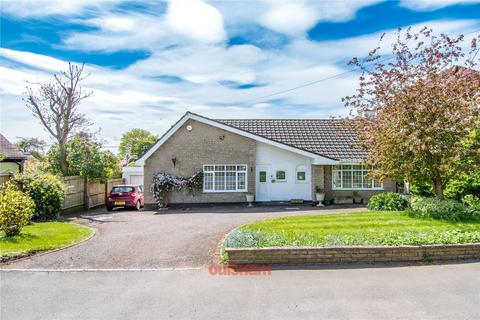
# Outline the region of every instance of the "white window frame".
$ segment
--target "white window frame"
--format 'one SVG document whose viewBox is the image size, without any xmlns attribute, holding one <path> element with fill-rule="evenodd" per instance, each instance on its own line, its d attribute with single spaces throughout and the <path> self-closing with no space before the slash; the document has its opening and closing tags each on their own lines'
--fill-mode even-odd
<svg viewBox="0 0 480 320">
<path fill-rule="evenodd" d="M 281 169 L 279 170 L 275 170 L 275 174 L 274 178 L 275 182 L 287 182 L 287 170 Z M 283 179 L 277 179 L 277 172 L 281 172 L 282 170 L 285 174 L 285 178 Z"/>
<path fill-rule="evenodd" d="M 204 175 L 207 171 L 207 173 L 212 173 L 212 183 L 213 189 L 207 190 L 205 188 L 205 177 L 203 183 L 203 193 L 221 193 L 244 192 L 248 192 L 248 165 L 244 164 L 204 164 L 203 169 Z M 235 172 L 235 182 L 236 190 L 215 190 L 215 172 L 225 172 L 224 179 L 224 184 L 226 188 L 226 172 Z M 245 189 L 238 189 L 238 177 L 239 173 L 245 173 Z M 235 166 L 237 170 L 233 171 L 225 171 L 215 170 L 215 166 L 224 166 L 225 168 L 228 166 Z M 206 170 L 205 168 L 213 165 L 214 170 Z M 244 166 L 246 170 L 238 170 L 238 166 Z"/>
<path fill-rule="evenodd" d="M 305 165 L 301 164 L 296 167 L 295 174 L 295 182 L 299 184 L 308 183 L 307 167 Z M 303 180 L 299 180 L 298 177 L 298 173 L 300 172 L 304 172 L 305 176 L 305 179 Z"/>
<path fill-rule="evenodd" d="M 384 190 L 384 186 L 382 182 L 380 187 L 374 187 L 374 179 L 371 179 L 371 188 L 363 188 L 364 182 L 364 173 L 372 170 L 365 167 L 366 166 L 356 163 L 345 163 L 337 166 L 339 166 L 341 170 L 335 169 L 335 166 L 332 166 L 331 178 L 332 182 L 332 190 Z M 362 187 L 360 188 L 353 187 L 353 181 L 354 177 L 353 172 L 359 171 L 358 169 L 354 169 L 353 166 L 361 166 L 362 178 Z M 352 187 L 348 188 L 343 188 L 343 171 L 351 171 Z M 335 184 L 335 172 L 340 172 L 341 187 L 337 187 Z M 344 169 L 343 166 L 351 166 L 351 169 Z"/>
</svg>

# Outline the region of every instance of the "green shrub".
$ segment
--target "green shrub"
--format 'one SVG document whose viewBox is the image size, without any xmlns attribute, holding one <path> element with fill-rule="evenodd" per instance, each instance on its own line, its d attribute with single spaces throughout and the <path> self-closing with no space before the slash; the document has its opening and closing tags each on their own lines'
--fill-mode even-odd
<svg viewBox="0 0 480 320">
<path fill-rule="evenodd" d="M 411 195 L 423 197 L 431 197 L 435 196 L 434 192 L 433 192 L 431 183 L 417 182 L 411 182 L 410 185 L 409 192 Z"/>
<path fill-rule="evenodd" d="M 469 207 L 476 207 L 480 208 L 480 198 L 476 196 L 472 195 L 467 195 L 463 197 L 462 202 Z"/>
<path fill-rule="evenodd" d="M 47 174 L 26 174 L 22 175 L 16 175 L 12 180 L 18 187 L 21 190 L 28 194 L 32 198 L 35 203 L 35 212 L 32 218 L 35 220 L 53 220 L 58 219 L 60 210 L 62 206 L 64 197 L 64 185 L 62 181 L 55 176 Z"/>
<path fill-rule="evenodd" d="M 445 187 L 444 193 L 446 198 L 454 199 L 460 201 L 467 195 L 480 195 L 480 172 L 473 170 L 472 172 L 459 174 L 448 182 Z"/>
<path fill-rule="evenodd" d="M 411 208 L 408 212 L 408 215 L 415 217 L 424 218 L 443 219 L 441 220 L 455 221 L 476 220 L 480 218 L 480 211 L 478 208 L 466 206 L 460 202 L 451 199 L 441 200 L 433 198 L 414 198 L 410 203 Z"/>
<path fill-rule="evenodd" d="M 382 193 L 375 195 L 371 197 L 368 203 L 368 210 L 377 210 L 396 211 L 405 210 L 408 206 L 408 201 L 403 197 L 399 194 L 392 192 L 385 192 L 387 193 Z"/>
<path fill-rule="evenodd" d="M 28 195 L 16 188 L 14 184 L 9 183 L 6 188 L 2 189 L 0 192 L 0 231 L 4 231 L 7 236 L 13 236 L 19 234 L 22 228 L 29 223 L 31 217 L 35 210 L 35 203 Z"/>
</svg>

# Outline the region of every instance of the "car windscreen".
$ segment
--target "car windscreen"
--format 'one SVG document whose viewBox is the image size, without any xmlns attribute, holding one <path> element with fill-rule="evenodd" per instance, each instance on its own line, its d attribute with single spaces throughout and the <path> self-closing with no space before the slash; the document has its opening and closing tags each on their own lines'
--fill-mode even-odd
<svg viewBox="0 0 480 320">
<path fill-rule="evenodd" d="M 122 193 L 133 192 L 134 190 L 134 188 L 132 187 L 120 186 L 116 186 L 118 187 L 113 187 L 112 192 L 113 193 Z"/>
</svg>

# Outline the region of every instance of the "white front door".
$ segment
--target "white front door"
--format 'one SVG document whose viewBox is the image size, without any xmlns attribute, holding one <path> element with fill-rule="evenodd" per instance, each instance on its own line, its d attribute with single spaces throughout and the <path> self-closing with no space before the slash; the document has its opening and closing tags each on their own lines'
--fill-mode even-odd
<svg viewBox="0 0 480 320">
<path fill-rule="evenodd" d="M 258 201 L 270 201 L 270 180 L 269 176 L 270 172 L 270 166 L 268 165 L 257 165 L 256 168 L 256 173 L 255 177 L 256 181 L 256 191 L 255 200 Z"/>
</svg>

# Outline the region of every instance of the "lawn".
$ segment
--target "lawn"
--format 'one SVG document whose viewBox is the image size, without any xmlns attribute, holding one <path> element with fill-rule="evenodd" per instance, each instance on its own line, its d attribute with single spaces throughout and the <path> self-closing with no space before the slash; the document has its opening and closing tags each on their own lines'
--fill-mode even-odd
<svg viewBox="0 0 480 320">
<path fill-rule="evenodd" d="M 59 222 L 44 222 L 40 223 L 35 223 L 24 227 L 19 235 L 11 237 L 6 237 L 4 233 L 0 231 L 0 257 L 5 258 L 15 256 L 20 256 L 35 252 L 48 250 L 65 247 L 76 243 L 87 238 L 93 234 L 93 230 L 84 226 L 74 224 Z"/>
<path fill-rule="evenodd" d="M 368 211 L 370 212 L 307 216 L 298 216 L 263 220 L 242 226 L 230 233 L 224 245 L 228 247 L 267 247 L 290 246 L 380 246 L 467 243 L 480 242 L 480 222 L 451 222 L 438 220 L 414 218 L 405 215 L 400 212 L 382 212 Z"/>
</svg>

